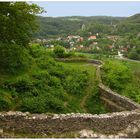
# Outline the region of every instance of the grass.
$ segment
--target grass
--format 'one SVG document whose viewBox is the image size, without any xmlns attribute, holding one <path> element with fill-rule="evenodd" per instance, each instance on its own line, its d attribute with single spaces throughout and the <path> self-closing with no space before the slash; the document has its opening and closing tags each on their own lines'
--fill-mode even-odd
<svg viewBox="0 0 140 140">
<path fill-rule="evenodd" d="M 98 108 L 97 111 L 94 107 L 90 107 L 90 106 L 94 106 L 96 107 L 93 103 L 92 105 L 92 101 L 93 99 L 94 101 L 93 95 L 95 95 L 96 91 L 97 84 L 96 81 L 96 68 L 92 65 L 91 65 L 86 62 L 55 62 L 58 64 L 62 65 L 66 71 L 68 70 L 87 71 L 89 74 L 88 80 L 87 87 L 84 89 L 83 94 L 75 94 L 75 95 L 67 93 L 63 93 L 66 95 L 67 99 L 67 100 L 63 102 L 63 106 L 67 108 L 68 110 L 67 109 L 66 113 L 72 112 L 91 113 L 98 113 L 98 112 L 102 113 L 102 111 L 100 112 Z M 17 73 L 16 75 L 12 75 L 4 74 L 0 76 L 0 85 L 2 85 L 6 80 L 13 82 L 18 81 L 18 79 L 25 77 L 26 79 L 26 76 L 29 80 L 33 81 L 32 74 L 36 72 L 36 73 L 40 72 L 44 72 L 47 70 L 43 69 L 41 69 L 35 64 L 37 63 L 32 63 L 31 67 L 28 71 L 24 71 L 21 73 Z M 16 108 L 20 107 L 21 101 L 19 100 L 17 101 L 15 101 L 15 105 L 12 108 L 12 110 L 16 110 Z M 91 104 L 87 102 L 90 101 L 91 103 Z M 24 96 L 24 94 L 21 94 L 20 92 L 20 94 Z M 100 106 L 103 106 L 101 103 Z M 92 99 L 91 101 L 90 99 L 91 97 Z M 97 99 L 98 98 L 94 99 L 97 100 Z M 99 97 L 98 100 L 100 100 Z"/>
<path fill-rule="evenodd" d="M 100 59 L 104 62 L 109 61 L 107 60 L 114 62 L 118 62 L 123 65 L 127 66 L 131 73 L 132 78 L 130 82 L 128 82 L 124 83 L 124 86 L 122 85 L 124 87 L 126 87 L 120 91 L 119 89 L 118 92 L 115 88 L 115 92 L 116 91 L 121 94 L 121 95 L 126 96 L 131 99 L 135 101 L 136 102 L 140 103 L 140 61 L 136 61 L 138 62 L 131 60 L 124 60 L 116 59 L 112 57 L 106 57 L 101 55 L 97 56 L 95 54 L 83 53 L 78 53 L 76 54 L 80 54 L 85 56 L 89 58 Z M 88 104 L 91 102 L 89 101 L 86 103 Z M 95 97 L 94 98 L 95 100 Z"/>
<path fill-rule="evenodd" d="M 89 77 L 89 81 L 92 81 L 90 80 L 95 78 L 95 67 L 94 67 L 91 65 L 89 65 L 85 62 L 77 62 L 79 63 L 75 62 L 59 62 L 59 64 L 63 65 L 66 69 L 77 70 L 81 70 L 85 71 L 84 70 L 89 72 L 90 76 Z M 80 95 L 72 95 L 68 98 L 71 98 L 69 103 L 68 104 L 68 105 L 73 104 L 74 106 L 74 104 L 79 107 L 81 113 L 82 112 L 87 112 L 87 109 L 85 109 L 85 104 L 87 99 L 86 99 L 89 94 L 92 94 L 89 88 L 89 86 L 91 86 L 91 82 L 90 85 L 86 88 L 84 92 L 84 94 Z M 78 110 L 75 112 L 79 112 Z M 92 84 L 94 84 L 93 82 Z"/>
<path fill-rule="evenodd" d="M 90 113 L 94 114 L 97 113 L 95 114 L 105 113 L 107 110 L 100 101 L 99 95 L 98 92 L 98 82 L 96 78 L 96 69 L 94 65 L 86 63 L 87 62 L 58 62 L 64 66 L 66 67 L 64 68 L 71 69 L 77 69 L 81 70 L 81 69 L 89 72 L 90 75 L 89 76 L 88 86 L 86 87 L 83 95 L 77 96 L 75 99 L 75 96 L 71 97 L 72 104 L 73 103 L 77 103 L 80 108 L 81 108 L 81 112 L 86 113 Z"/>
<path fill-rule="evenodd" d="M 129 98 L 136 102 L 140 103 L 140 63 L 138 62 L 131 61 L 127 60 L 122 60 L 110 59 L 111 63 L 113 62 L 114 63 L 119 64 L 118 67 L 116 66 L 115 65 L 116 69 L 116 70 L 110 67 L 110 70 L 106 73 L 102 73 L 105 75 L 111 76 L 111 69 L 113 70 L 112 81 L 114 80 L 116 82 L 111 83 L 111 79 L 110 81 L 106 78 L 104 79 L 107 83 L 113 87 L 112 89 L 116 91 L 120 94 Z M 117 67 L 118 68 L 119 66 L 126 67 L 128 70 L 124 73 L 116 75 L 118 71 Z M 126 79 L 124 78 L 129 77 L 129 81 L 124 80 Z M 121 69 L 119 68 L 120 70 L 119 71 L 121 71 Z M 124 77 L 123 79 L 121 78 Z M 126 82 L 121 82 L 124 81 Z M 118 88 L 116 87 L 119 86 Z M 120 80 L 121 79 L 123 80 Z"/>
<path fill-rule="evenodd" d="M 43 113 L 47 112 L 52 113 L 68 113 L 72 112 L 91 113 L 102 113 L 99 108 L 95 109 L 97 103 L 99 106 L 103 106 L 97 97 L 98 92 L 97 85 L 96 72 L 96 68 L 92 65 L 87 62 L 88 58 L 87 57 L 77 56 L 70 58 L 69 62 L 65 62 L 55 61 L 53 53 L 50 49 L 49 51 L 40 46 L 32 46 L 30 54 L 32 59 L 29 68 L 25 71 L 20 72 L 17 70 L 14 71 L 17 72 L 13 75 L 7 74 L 1 74 L 0 79 L 0 91 L 1 93 L 0 104 L 5 105 L 0 108 L 3 111 L 5 107 L 9 110 L 15 110 L 28 111 L 34 113 Z M 95 104 L 92 103 L 94 99 L 96 100 Z M 11 96 L 7 99 L 7 94 Z"/>
</svg>

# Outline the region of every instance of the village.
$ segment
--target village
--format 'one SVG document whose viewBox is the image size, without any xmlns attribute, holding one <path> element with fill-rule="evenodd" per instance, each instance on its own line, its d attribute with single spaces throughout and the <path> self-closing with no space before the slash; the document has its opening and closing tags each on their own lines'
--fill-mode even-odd
<svg viewBox="0 0 140 140">
<path fill-rule="evenodd" d="M 107 54 L 116 55 L 121 58 L 123 58 L 121 57 L 129 51 L 127 50 L 131 47 L 129 45 L 123 46 L 124 45 L 119 45 L 117 44 L 118 40 L 122 37 L 115 35 L 104 35 L 104 36 L 97 33 L 95 35 L 91 35 L 91 33 L 90 32 L 88 37 L 83 37 L 79 35 L 70 35 L 66 37 L 59 37 L 55 39 L 36 39 L 31 43 L 37 43 L 45 47 L 53 50 L 56 45 L 60 45 L 67 49 L 65 50 L 68 51 L 75 51 L 80 52 L 91 53 L 95 54 L 98 53 L 98 54 L 102 53 Z"/>
</svg>

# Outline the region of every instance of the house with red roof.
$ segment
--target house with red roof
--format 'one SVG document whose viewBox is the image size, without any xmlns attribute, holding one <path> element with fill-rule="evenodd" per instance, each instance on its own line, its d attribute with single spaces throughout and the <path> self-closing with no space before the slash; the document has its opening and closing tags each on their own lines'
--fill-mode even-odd
<svg viewBox="0 0 140 140">
<path fill-rule="evenodd" d="M 91 36 L 87 39 L 90 40 L 95 40 L 96 38 L 96 36 Z"/>
</svg>

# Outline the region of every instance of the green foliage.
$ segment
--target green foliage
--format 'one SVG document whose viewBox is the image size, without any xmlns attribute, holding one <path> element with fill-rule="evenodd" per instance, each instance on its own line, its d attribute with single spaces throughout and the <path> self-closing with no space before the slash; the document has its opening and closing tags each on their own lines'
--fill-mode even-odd
<svg viewBox="0 0 140 140">
<path fill-rule="evenodd" d="M 113 27 L 111 26 L 111 22 L 112 20 L 112 24 L 116 24 L 120 22 L 120 20 L 125 19 L 122 17 L 115 17 L 99 16 L 87 17 L 75 16 L 77 17 L 74 16 L 70 17 L 54 17 L 56 18 L 48 17 L 38 17 L 38 21 L 39 19 L 41 29 L 37 32 L 34 35 L 35 38 L 42 38 L 40 39 L 48 38 L 52 38 L 65 37 L 72 34 L 76 35 L 78 34 L 82 36 L 88 36 L 90 35 L 89 32 L 92 32 L 93 34 L 98 32 L 105 33 L 111 33 L 113 31 Z M 86 25 L 85 26 L 84 32 L 82 29 L 82 25 Z M 60 44 L 58 45 L 62 45 L 62 46 L 64 45 Z M 111 29 L 111 32 L 110 31 Z"/>
<path fill-rule="evenodd" d="M 124 89 L 124 88 L 132 79 L 132 74 L 127 66 L 126 66 L 119 62 L 115 61 L 107 61 L 103 67 L 102 69 L 103 73 L 102 74 L 102 78 L 106 85 L 107 85 L 111 88 L 119 91 L 120 90 Z"/>
<path fill-rule="evenodd" d="M 28 71 L 25 71 L 25 73 L 14 75 L 11 79 L 10 77 L 3 80 L 0 84 L 0 101 L 1 111 L 8 110 L 15 110 L 28 111 L 32 113 L 43 113 L 47 112 L 54 113 L 80 112 L 83 112 L 83 108 L 81 108 L 80 103 L 85 93 L 85 89 L 87 88 L 87 84 L 90 77 L 90 70 L 86 67 L 82 66 L 82 64 L 78 63 L 71 68 L 72 64 L 68 63 L 66 64 L 70 66 L 67 66 L 63 63 L 57 62 L 50 56 L 44 47 L 34 45 L 30 47 L 30 56 L 33 59 L 32 64 Z M 80 68 L 76 66 L 79 64 Z M 94 72 L 92 68 L 93 74 Z"/>
<path fill-rule="evenodd" d="M 140 89 L 139 82 L 140 84 L 139 64 L 137 63 L 131 62 L 120 62 L 113 60 L 115 61 L 110 61 L 104 64 L 102 71 L 102 76 L 103 82 L 107 85 L 112 89 L 117 91 L 118 93 L 128 97 L 137 102 L 140 103 Z"/>
<path fill-rule="evenodd" d="M 140 55 L 139 51 L 140 49 L 132 49 L 128 55 L 129 58 L 132 59 L 136 60 L 140 60 Z"/>
<path fill-rule="evenodd" d="M 0 43 L 0 70 L 1 72 L 10 73 L 15 73 L 19 71 L 24 70 L 28 68 L 30 63 L 28 62 L 31 61 L 31 57 L 29 56 L 28 51 L 24 48 L 21 47 L 21 46 L 14 44 L 6 44 Z"/>
<path fill-rule="evenodd" d="M 32 45 L 31 45 L 29 49 L 30 51 L 30 53 L 33 58 L 37 58 L 41 57 L 42 54 L 45 55 L 45 49 L 39 45 L 38 44 L 34 44 Z"/>
<path fill-rule="evenodd" d="M 36 19 L 36 14 L 43 12 L 42 8 L 41 8 L 34 4 L 29 4 L 25 2 L 2 2 L 0 5 L 0 36 L 1 40 L 0 45 L 0 72 L 2 73 L 0 77 L 0 111 L 15 110 L 28 111 L 32 113 L 41 113 L 48 112 L 55 113 L 78 112 L 82 112 L 84 108 L 81 108 L 80 103 L 84 94 L 89 78 L 88 69 L 84 70 L 84 66 L 82 66 L 80 70 L 79 68 L 70 70 L 69 67 L 67 69 L 63 64 L 59 64 L 59 62 L 56 62 L 53 57 L 58 57 L 62 58 L 74 56 L 73 52 L 66 53 L 64 48 L 62 46 L 70 47 L 69 46 L 69 42 L 55 42 L 63 46 L 57 45 L 54 50 L 54 54 L 50 53 L 44 48 L 40 46 L 34 44 L 29 46 L 29 42 L 31 39 L 32 35 L 37 28 Z M 69 34 L 69 31 L 75 31 L 75 29 L 81 27 L 81 23 L 76 21 L 72 21 L 73 25 L 69 29 L 69 20 L 65 27 Z M 61 34 L 65 34 L 63 31 L 59 30 Z M 60 26 L 53 22 L 54 26 Z M 55 28 L 53 33 L 51 33 L 55 35 Z M 74 26 L 76 22 L 76 27 Z"/>
<path fill-rule="evenodd" d="M 32 36 L 32 35 L 37 28 L 36 19 L 35 15 L 43 12 L 42 8 L 41 8 L 34 4 L 29 4 L 26 2 L 1 2 L 0 5 L 0 28 L 0 34 L 1 42 L 6 43 L 14 43 L 18 44 L 22 46 L 27 46 Z"/>
<path fill-rule="evenodd" d="M 63 82 L 64 88 L 68 93 L 73 94 L 77 94 L 79 95 L 83 93 L 84 92 L 80 89 L 85 87 L 87 86 L 88 76 L 89 74 L 85 71 L 81 72 L 77 71 L 73 71 L 75 72 L 71 73 L 71 75 L 67 76 L 64 80 Z"/>
<path fill-rule="evenodd" d="M 65 48 L 70 48 L 70 45 L 68 41 L 60 40 L 51 40 L 47 42 L 47 45 L 52 45 L 57 46 L 57 45 L 61 46 Z M 46 43 L 45 42 L 45 44 L 46 44 Z"/>
<path fill-rule="evenodd" d="M 59 99 L 58 99 L 53 96 L 49 94 L 46 94 L 46 95 L 34 97 L 28 98 L 24 98 L 22 102 L 21 109 L 23 111 L 28 111 L 34 113 L 42 113 L 47 111 L 48 112 L 56 113 L 63 112 L 64 112 L 63 102 Z"/>
<path fill-rule="evenodd" d="M 55 46 L 54 51 L 55 56 L 60 58 L 64 58 L 65 56 L 65 48 L 61 46 L 57 45 L 59 46 Z"/>
<path fill-rule="evenodd" d="M 9 92 L 5 91 L 1 89 L 0 90 L 0 111 L 4 111 L 3 110 L 7 111 L 11 109 L 12 109 L 13 105 L 13 99 L 11 95 L 10 96 Z"/>
<path fill-rule="evenodd" d="M 102 104 L 102 103 L 100 99 L 100 95 L 98 90 L 97 87 L 95 87 L 93 93 L 91 97 L 89 98 L 88 99 L 86 103 L 86 107 L 88 108 L 88 112 L 94 113 L 95 114 L 106 113 L 107 111 L 107 110 Z"/>
<path fill-rule="evenodd" d="M 138 87 L 134 84 L 129 84 L 125 90 L 123 91 L 122 95 L 129 97 L 129 98 L 134 100 L 136 102 L 140 103 L 140 88 Z"/>
</svg>

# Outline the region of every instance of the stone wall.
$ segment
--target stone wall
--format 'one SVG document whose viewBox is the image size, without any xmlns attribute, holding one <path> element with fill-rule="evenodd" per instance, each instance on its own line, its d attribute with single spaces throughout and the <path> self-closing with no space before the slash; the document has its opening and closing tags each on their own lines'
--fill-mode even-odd
<svg viewBox="0 0 140 140">
<path fill-rule="evenodd" d="M 96 132 L 109 133 L 116 133 L 127 128 L 128 125 L 133 122 L 140 119 L 140 110 L 135 110 L 131 111 L 128 111 L 113 113 L 104 114 L 98 115 L 74 113 L 68 114 L 56 114 L 52 115 L 42 114 L 34 114 L 18 112 L 1 112 L 0 115 L 0 129 L 2 129 L 5 131 L 13 131 L 21 133 L 40 134 L 52 134 L 50 133 L 56 134 L 66 132 L 76 131 L 84 129 L 91 130 L 95 130 Z"/>
<path fill-rule="evenodd" d="M 101 99 L 104 103 L 112 112 L 119 111 L 129 110 L 140 109 L 140 105 L 137 103 L 133 101 L 126 97 L 122 96 L 115 92 L 114 92 L 109 88 L 102 84 L 99 84 L 100 97 Z"/>
<path fill-rule="evenodd" d="M 77 131 L 85 129 L 88 130 L 93 130 L 100 133 L 105 133 L 109 134 L 113 133 L 117 133 L 124 130 L 127 130 L 129 125 L 134 124 L 135 124 L 135 127 L 130 130 L 134 130 L 130 136 L 134 136 L 135 138 L 135 132 L 140 133 L 140 105 L 134 102 L 129 99 L 118 94 L 114 92 L 110 89 L 104 85 L 102 83 L 100 76 L 100 68 L 101 62 L 97 61 L 88 61 L 91 63 L 95 65 L 97 70 L 96 73 L 98 79 L 100 83 L 99 85 L 100 95 L 101 99 L 108 108 L 112 111 L 123 111 L 121 112 L 117 112 L 104 114 L 96 115 L 79 113 L 63 114 L 34 114 L 18 112 L 0 112 L 0 129 L 6 131 L 14 131 L 18 133 L 43 134 L 60 134 L 58 133 Z M 139 123 L 133 123 L 135 122 L 139 122 Z M 128 110 L 129 111 L 124 111 L 124 110 Z"/>
</svg>

